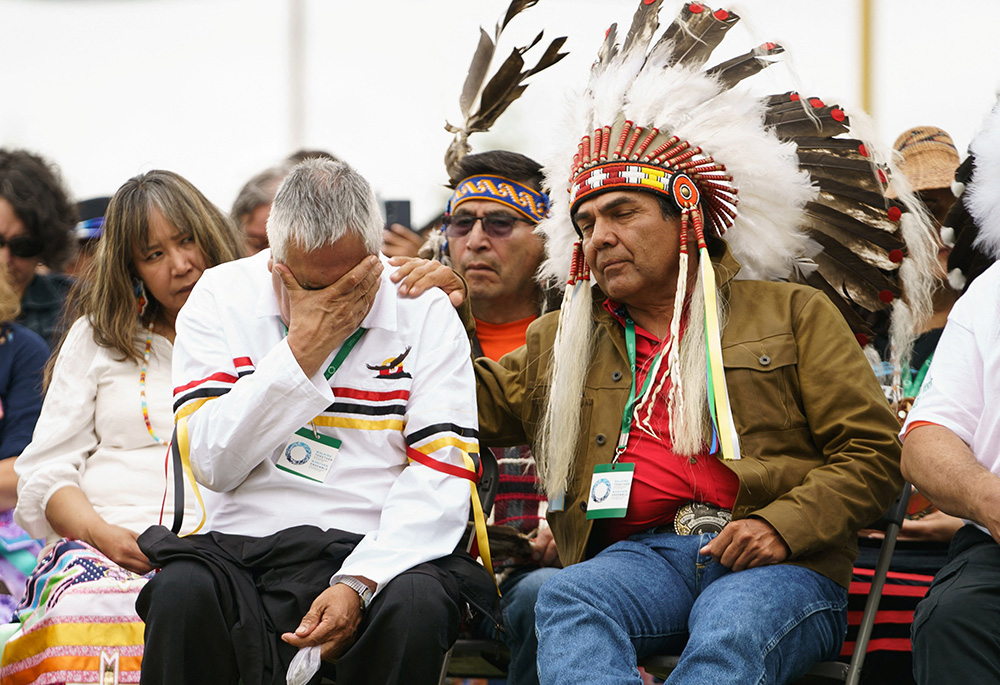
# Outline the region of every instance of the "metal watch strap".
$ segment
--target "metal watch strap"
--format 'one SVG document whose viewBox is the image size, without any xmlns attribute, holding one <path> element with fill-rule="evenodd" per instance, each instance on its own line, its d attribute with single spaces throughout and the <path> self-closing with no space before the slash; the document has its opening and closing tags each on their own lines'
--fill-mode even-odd
<svg viewBox="0 0 1000 685">
<path fill-rule="evenodd" d="M 367 585 L 357 578 L 350 576 L 343 576 L 337 580 L 337 584 L 343 584 L 355 591 L 359 596 L 362 611 L 367 609 L 373 597 L 374 593 Z"/>
</svg>

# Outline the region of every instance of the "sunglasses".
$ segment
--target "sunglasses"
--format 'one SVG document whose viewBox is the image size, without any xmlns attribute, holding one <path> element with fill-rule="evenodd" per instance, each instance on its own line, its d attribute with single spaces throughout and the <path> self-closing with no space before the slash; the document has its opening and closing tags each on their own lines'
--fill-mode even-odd
<svg viewBox="0 0 1000 685">
<path fill-rule="evenodd" d="M 492 214 L 481 217 L 470 215 L 464 215 L 452 216 L 446 220 L 445 228 L 448 238 L 458 238 L 463 237 L 470 233 L 477 222 L 482 221 L 484 232 L 491 238 L 503 239 L 509 237 L 516 223 L 522 221 L 529 223 L 525 219 L 505 214 Z"/>
<path fill-rule="evenodd" d="M 35 257 L 41 254 L 44 249 L 44 244 L 40 239 L 29 236 L 18 236 L 8 239 L 0 235 L 0 249 L 8 247 L 12 255 L 21 258 L 26 258 Z"/>
</svg>

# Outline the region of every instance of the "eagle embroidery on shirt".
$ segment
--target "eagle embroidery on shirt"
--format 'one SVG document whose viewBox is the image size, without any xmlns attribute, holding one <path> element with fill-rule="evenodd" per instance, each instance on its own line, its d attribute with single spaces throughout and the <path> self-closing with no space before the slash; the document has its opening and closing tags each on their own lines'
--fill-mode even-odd
<svg viewBox="0 0 1000 685">
<path fill-rule="evenodd" d="M 384 360 L 382 364 L 377 365 L 367 364 L 367 369 L 379 372 L 374 378 L 383 379 L 389 379 L 412 378 L 411 374 L 403 370 L 403 362 L 412 349 L 409 345 L 402 353 L 394 358 Z"/>
</svg>

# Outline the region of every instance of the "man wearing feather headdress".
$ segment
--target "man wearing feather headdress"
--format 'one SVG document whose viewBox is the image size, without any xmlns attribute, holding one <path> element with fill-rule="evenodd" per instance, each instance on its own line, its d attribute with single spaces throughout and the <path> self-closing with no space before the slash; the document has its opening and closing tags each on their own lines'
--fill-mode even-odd
<svg viewBox="0 0 1000 685">
<path fill-rule="evenodd" d="M 764 67 L 782 48 L 769 43 L 702 73 L 700 68 L 738 16 L 690 2 L 654 45 L 660 0 L 642 2 L 621 49 L 612 26 L 567 131 L 566 147 L 545 170 L 554 206 L 538 229 L 546 236 L 548 257 L 540 274 L 567 283 L 562 309 L 530 325 L 525 345 L 496 362 L 477 360 L 481 440 L 486 445 L 531 444 L 550 504 L 549 519 L 565 568 L 542 587 L 537 609 L 540 680 L 549 683 L 637 682 L 636 657 L 684 649 L 674 677 L 679 682 L 788 682 L 839 651 L 846 627 L 846 600 L 858 530 L 881 515 L 901 487 L 896 423 L 859 345 L 871 334 L 862 315 L 887 309 L 899 297 L 898 272 L 932 252 L 913 239 L 912 196 L 885 200 L 885 173 L 860 141 L 836 136 L 849 130 L 844 110 L 791 92 L 761 100 L 731 87 Z M 916 287 L 908 305 L 919 314 L 927 308 Z M 818 289 L 774 280 L 805 280 Z"/>
</svg>

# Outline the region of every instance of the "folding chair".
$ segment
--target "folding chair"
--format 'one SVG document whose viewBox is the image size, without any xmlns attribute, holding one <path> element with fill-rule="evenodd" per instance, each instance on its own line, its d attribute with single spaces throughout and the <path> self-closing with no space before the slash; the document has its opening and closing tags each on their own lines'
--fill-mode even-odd
<svg viewBox="0 0 1000 685">
<path fill-rule="evenodd" d="M 885 514 L 869 528 L 883 530 L 885 534 L 881 547 L 851 660 L 849 664 L 840 661 L 822 662 L 817 664 L 798 682 L 802 684 L 832 682 L 845 682 L 849 685 L 857 685 L 874 625 L 878 608 L 898 534 L 906 513 L 911 489 L 909 483 L 904 483 L 903 490 Z M 659 678 L 666 678 L 676 666 L 679 658 L 675 655 L 659 655 L 640 660 L 639 664 L 649 673 Z"/>
</svg>

